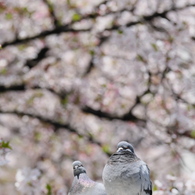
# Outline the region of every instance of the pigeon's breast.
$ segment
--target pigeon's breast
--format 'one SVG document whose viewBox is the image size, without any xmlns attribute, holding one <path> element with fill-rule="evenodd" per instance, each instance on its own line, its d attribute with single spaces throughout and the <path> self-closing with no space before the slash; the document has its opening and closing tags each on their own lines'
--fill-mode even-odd
<svg viewBox="0 0 195 195">
<path fill-rule="evenodd" d="M 139 170 L 139 167 L 137 167 L 137 163 L 135 162 L 130 163 L 124 162 L 119 162 L 115 161 L 117 162 L 113 162 L 106 165 L 103 171 L 103 176 L 105 188 L 109 190 L 107 191 L 113 192 L 109 195 L 136 195 L 140 192 L 141 188 L 141 182 Z"/>
</svg>

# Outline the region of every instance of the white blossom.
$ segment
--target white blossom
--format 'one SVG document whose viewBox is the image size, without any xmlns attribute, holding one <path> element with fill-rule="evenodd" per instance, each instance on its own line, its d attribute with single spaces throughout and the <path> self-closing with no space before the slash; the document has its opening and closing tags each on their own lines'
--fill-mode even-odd
<svg viewBox="0 0 195 195">
<path fill-rule="evenodd" d="M 16 174 L 16 181 L 15 185 L 18 191 L 19 191 L 23 194 L 28 195 L 39 195 L 41 194 L 41 190 L 39 178 L 41 174 L 39 170 L 35 168 L 36 169 L 24 168 L 23 169 L 19 169 Z"/>
<path fill-rule="evenodd" d="M 8 142 L 4 142 L 1 138 L 0 141 L 0 166 L 2 166 L 8 163 L 9 162 L 6 158 L 6 155 L 11 151 L 11 147 L 10 147 Z M 8 147 L 3 146 L 3 144 L 8 144 Z"/>
</svg>

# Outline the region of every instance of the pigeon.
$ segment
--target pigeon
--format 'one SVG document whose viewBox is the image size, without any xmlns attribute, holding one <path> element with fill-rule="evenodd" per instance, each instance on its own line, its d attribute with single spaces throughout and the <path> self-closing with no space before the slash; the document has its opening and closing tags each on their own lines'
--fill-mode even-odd
<svg viewBox="0 0 195 195">
<path fill-rule="evenodd" d="M 71 188 L 68 194 L 69 195 L 106 195 L 105 189 L 103 184 L 102 183 L 98 183 L 94 181 L 89 178 L 86 172 L 86 170 L 83 165 L 80 161 L 74 161 L 72 165 L 73 165 L 74 176 L 74 180 L 73 180 Z"/>
<path fill-rule="evenodd" d="M 150 180 L 150 171 L 146 163 L 136 156 L 133 146 L 129 143 L 125 141 L 122 141 L 118 143 L 117 151 L 113 154 L 111 156 L 107 162 L 103 170 L 103 174 L 102 176 L 107 195 L 152 195 L 152 183 Z"/>
</svg>

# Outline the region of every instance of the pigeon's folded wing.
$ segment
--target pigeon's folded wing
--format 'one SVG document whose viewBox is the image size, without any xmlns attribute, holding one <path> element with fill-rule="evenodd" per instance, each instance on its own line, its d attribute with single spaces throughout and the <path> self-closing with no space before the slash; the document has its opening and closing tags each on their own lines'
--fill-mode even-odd
<svg viewBox="0 0 195 195">
<path fill-rule="evenodd" d="M 144 165 L 141 165 L 140 170 L 141 184 L 142 184 L 141 189 L 141 195 L 152 195 L 152 182 L 150 180 L 150 171 L 147 165 L 146 164 L 142 164 Z"/>
</svg>

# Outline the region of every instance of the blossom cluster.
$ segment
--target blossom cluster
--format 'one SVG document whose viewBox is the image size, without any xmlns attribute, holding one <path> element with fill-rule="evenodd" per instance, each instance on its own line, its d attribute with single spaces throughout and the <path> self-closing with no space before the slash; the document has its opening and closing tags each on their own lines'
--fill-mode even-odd
<svg viewBox="0 0 195 195">
<path fill-rule="evenodd" d="M 12 149 L 10 145 L 9 146 L 9 142 L 6 142 L 1 139 L 0 140 L 0 166 L 2 166 L 8 163 L 8 161 L 6 157 L 7 155 L 11 150 Z"/>
<path fill-rule="evenodd" d="M 194 195 L 195 193 L 195 172 L 193 173 L 192 173 L 191 177 L 189 177 L 184 180 L 184 178 L 180 178 L 175 176 L 169 175 L 166 176 L 166 180 L 164 182 L 158 181 L 160 180 L 155 180 L 154 182 L 154 186 L 155 190 L 153 194 L 154 195 Z"/>
</svg>

